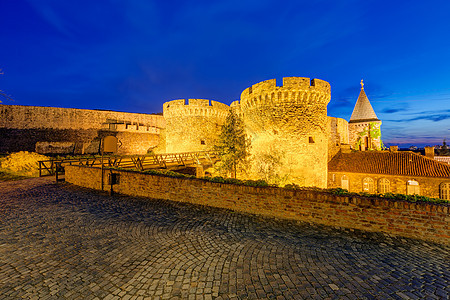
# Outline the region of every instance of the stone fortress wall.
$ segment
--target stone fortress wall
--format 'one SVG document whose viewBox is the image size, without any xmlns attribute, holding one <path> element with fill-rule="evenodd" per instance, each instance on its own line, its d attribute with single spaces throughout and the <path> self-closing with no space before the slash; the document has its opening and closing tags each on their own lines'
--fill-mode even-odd
<svg viewBox="0 0 450 300">
<path fill-rule="evenodd" d="M 119 153 L 123 154 L 138 153 L 146 153 L 148 149 L 155 147 L 160 143 L 160 132 L 165 126 L 165 121 L 162 115 L 155 115 L 96 110 L 48 107 L 5 105 L 0 105 L 0 152 L 35 151 L 37 146 L 45 153 L 45 148 L 50 151 L 64 153 L 64 151 L 73 151 L 73 153 L 99 153 L 99 140 L 104 136 L 111 135 L 118 137 L 120 144 Z"/>
<path fill-rule="evenodd" d="M 205 99 L 188 99 L 187 104 L 185 99 L 180 99 L 167 102 L 163 104 L 163 113 L 166 123 L 166 152 L 170 153 L 177 152 L 189 152 L 211 150 L 221 131 L 221 127 L 224 123 L 230 109 L 228 105 L 218 102 Z"/>
<path fill-rule="evenodd" d="M 326 187 L 328 152 L 328 143 L 330 131 L 327 116 L 327 105 L 330 100 L 330 84 L 324 80 L 299 77 L 288 77 L 283 79 L 283 85 L 277 86 L 275 79 L 264 81 L 251 86 L 242 92 L 239 104 L 233 102 L 232 107 L 238 110 L 243 119 L 248 134 L 251 138 L 252 145 L 251 152 L 255 161 L 266 155 L 275 155 L 281 158 L 283 168 L 280 176 L 285 178 L 285 183 L 294 183 L 304 186 Z"/>
<path fill-rule="evenodd" d="M 328 126 L 329 130 L 328 139 L 328 161 L 332 159 L 339 151 L 342 145 L 349 145 L 349 124 L 345 119 L 333 117 L 328 116 Z"/>
<path fill-rule="evenodd" d="M 278 174 L 283 184 L 294 183 L 304 186 L 327 187 L 327 161 L 338 152 L 342 144 L 349 144 L 348 121 L 327 116 L 327 105 L 330 100 L 330 84 L 324 80 L 299 77 L 285 77 L 281 86 L 273 78 L 253 85 L 242 92 L 240 100 L 227 105 L 219 102 L 205 99 L 179 99 L 163 103 L 163 115 L 158 115 L 64 108 L 5 105 L 0 105 L 0 153 L 26 150 L 44 153 L 56 152 L 65 147 L 61 153 L 98 153 L 100 140 L 107 135 L 116 136 L 119 140 L 119 154 L 144 154 L 151 149 L 160 152 L 172 153 L 211 150 L 231 108 L 243 119 L 247 133 L 251 140 L 252 167 L 248 169 L 247 178 L 256 179 L 262 178 L 256 173 L 262 158 L 268 155 L 278 156 L 281 160 L 281 166 Z"/>
</svg>

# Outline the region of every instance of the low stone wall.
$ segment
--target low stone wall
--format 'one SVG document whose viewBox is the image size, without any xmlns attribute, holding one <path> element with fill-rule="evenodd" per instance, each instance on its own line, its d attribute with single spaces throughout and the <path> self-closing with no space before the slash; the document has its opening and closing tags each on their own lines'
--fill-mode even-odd
<svg viewBox="0 0 450 300">
<path fill-rule="evenodd" d="M 395 235 L 420 239 L 446 244 L 450 244 L 450 206 L 427 203 L 412 203 L 382 199 L 337 196 L 322 192 L 311 191 L 289 190 L 281 188 L 265 187 L 260 188 L 227 184 L 214 183 L 198 179 L 174 178 L 146 174 L 130 171 L 115 171 L 111 172 L 119 175 L 119 183 L 113 186 L 114 192 L 135 196 L 139 196 L 205 205 L 229 209 L 237 211 L 338 227 L 349 228 L 378 232 L 383 232 Z M 101 169 L 81 166 L 66 166 L 66 181 L 78 185 L 94 189 L 101 189 Z M 104 190 L 109 190 L 108 175 L 111 171 L 107 170 L 104 173 Z"/>
</svg>

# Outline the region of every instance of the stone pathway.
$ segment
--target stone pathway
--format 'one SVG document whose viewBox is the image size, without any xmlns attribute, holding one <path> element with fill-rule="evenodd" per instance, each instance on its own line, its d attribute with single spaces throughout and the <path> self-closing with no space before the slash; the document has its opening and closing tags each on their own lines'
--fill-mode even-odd
<svg viewBox="0 0 450 300">
<path fill-rule="evenodd" d="M 344 231 L 237 213 L 227 210 L 142 198 L 117 195 L 112 196 L 63 183 L 57 184 L 45 178 L 0 183 L 0 299 L 159 299 L 355 299 L 448 299 L 450 292 L 450 247 L 413 240 L 359 232 Z"/>
</svg>

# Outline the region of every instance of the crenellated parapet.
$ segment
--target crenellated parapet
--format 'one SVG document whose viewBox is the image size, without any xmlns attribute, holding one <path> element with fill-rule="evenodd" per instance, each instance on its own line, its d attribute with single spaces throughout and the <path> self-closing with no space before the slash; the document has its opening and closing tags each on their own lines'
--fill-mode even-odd
<svg viewBox="0 0 450 300">
<path fill-rule="evenodd" d="M 163 115 L 166 121 L 166 152 L 184 152 L 210 150 L 214 145 L 220 132 L 221 126 L 225 121 L 230 109 L 228 105 L 216 101 L 212 101 L 205 99 L 179 99 L 163 103 Z"/>
<path fill-rule="evenodd" d="M 286 103 L 286 102 L 310 105 L 325 105 L 330 101 L 331 95 L 330 83 L 319 79 L 313 79 L 302 77 L 284 77 L 282 86 L 276 86 L 276 79 L 267 80 L 253 85 L 242 92 L 240 105 L 243 110 L 250 109 L 255 106 L 268 106 Z"/>
<path fill-rule="evenodd" d="M 165 118 L 178 117 L 209 117 L 226 118 L 227 115 L 230 108 L 228 105 L 219 102 L 206 99 L 179 99 L 163 103 L 163 114 Z"/>
<path fill-rule="evenodd" d="M 257 178 L 261 163 L 265 164 L 268 157 L 276 157 L 280 161 L 281 167 L 278 176 L 288 183 L 294 183 L 306 186 L 326 187 L 327 161 L 329 127 L 327 117 L 327 105 L 331 98 L 330 84 L 324 80 L 301 77 L 285 77 L 281 86 L 277 86 L 275 79 L 267 80 L 253 85 L 242 92 L 240 102 L 231 106 L 239 111 L 252 142 L 251 152 L 255 163 L 252 169 L 256 170 L 251 177 Z"/>
</svg>

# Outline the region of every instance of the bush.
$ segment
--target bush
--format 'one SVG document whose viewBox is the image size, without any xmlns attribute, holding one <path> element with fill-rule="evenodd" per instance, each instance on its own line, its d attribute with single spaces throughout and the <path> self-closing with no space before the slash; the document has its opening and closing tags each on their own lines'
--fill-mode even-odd
<svg viewBox="0 0 450 300">
<path fill-rule="evenodd" d="M 38 161 L 49 160 L 47 156 L 42 155 L 32 152 L 22 151 L 20 152 L 13 153 L 5 157 L 1 158 L 0 166 L 5 172 L 25 176 L 38 176 Z"/>
<path fill-rule="evenodd" d="M 450 204 L 450 201 L 437 198 L 433 198 L 417 195 L 409 195 L 388 193 L 382 194 L 370 194 L 365 192 L 355 193 L 349 192 L 348 190 L 340 188 L 323 189 L 316 187 L 302 187 L 296 184 L 288 184 L 283 187 L 289 190 L 297 190 L 308 191 L 323 192 L 340 196 L 350 196 L 365 197 L 382 198 L 412 202 L 429 202 L 441 204 Z M 181 178 L 198 179 L 210 182 L 227 184 L 251 186 L 254 187 L 277 187 L 277 185 L 267 183 L 265 180 L 243 180 L 232 178 L 226 178 L 218 176 L 214 177 L 210 177 L 206 176 L 201 178 L 197 178 L 196 176 L 184 174 L 166 170 L 153 170 L 141 171 L 134 169 L 112 168 L 118 170 L 132 171 L 161 176 L 165 176 L 175 178 Z"/>
</svg>

